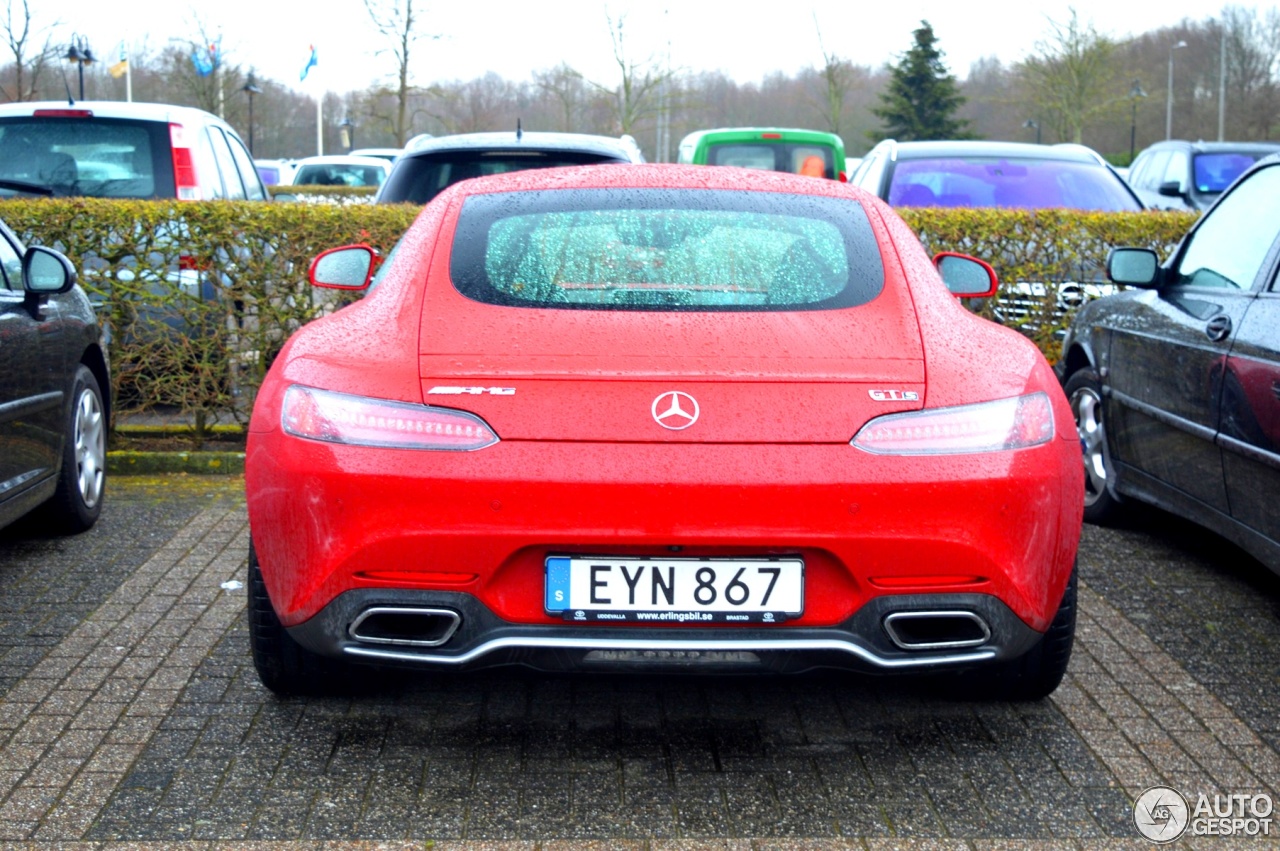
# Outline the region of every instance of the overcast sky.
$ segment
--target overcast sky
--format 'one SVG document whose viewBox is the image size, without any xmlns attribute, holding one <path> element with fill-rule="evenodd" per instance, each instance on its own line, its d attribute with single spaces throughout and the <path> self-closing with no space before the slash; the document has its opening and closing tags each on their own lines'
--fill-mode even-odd
<svg viewBox="0 0 1280 851">
<path fill-rule="evenodd" d="M 1140 33 L 1188 18 L 1196 21 L 1215 14 L 1222 7 L 1193 0 L 1163 0 L 1159 3 L 1079 0 L 1073 4 L 1040 0 L 996 4 L 930 0 L 911 2 L 738 2 L 601 0 L 480 0 L 427 3 L 420 0 L 423 33 L 441 35 L 440 40 L 417 43 L 411 70 L 417 83 L 470 79 L 491 71 L 516 82 L 564 61 L 593 80 L 612 82 L 616 75 L 605 14 L 624 19 L 627 52 L 637 59 L 669 56 L 674 70 L 720 70 L 739 82 L 757 81 L 774 70 L 789 74 L 821 63 L 818 29 L 827 50 L 862 65 L 881 66 L 909 47 L 921 19 L 929 20 L 953 72 L 963 79 L 973 61 L 992 55 L 1007 63 L 1022 59 L 1047 32 L 1050 20 L 1066 21 L 1072 4 L 1082 20 L 1117 38 Z M 127 5 L 96 0 L 62 0 L 58 3 L 32 3 L 36 26 L 59 22 L 59 38 L 78 31 L 102 59 L 113 58 L 120 45 L 161 47 L 173 39 L 196 39 L 202 22 L 206 31 L 222 34 L 222 50 L 230 62 L 255 69 L 261 75 L 307 91 L 318 85 L 337 92 L 363 88 L 395 71 L 395 59 L 377 52 L 387 44 L 374 28 L 361 0 L 319 0 L 306 4 L 273 0 L 224 0 L 196 5 L 176 0 L 135 0 Z M 298 81 L 313 43 L 320 61 L 304 84 Z"/>
</svg>

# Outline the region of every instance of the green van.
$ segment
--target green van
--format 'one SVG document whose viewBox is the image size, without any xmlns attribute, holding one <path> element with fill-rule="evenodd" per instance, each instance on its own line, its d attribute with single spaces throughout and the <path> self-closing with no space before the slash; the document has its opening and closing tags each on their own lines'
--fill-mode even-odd
<svg viewBox="0 0 1280 851">
<path fill-rule="evenodd" d="M 683 138 L 679 146 L 678 163 L 724 165 L 787 172 L 844 181 L 847 177 L 844 146 L 841 137 L 835 134 L 813 130 L 774 128 L 723 128 L 696 131 Z"/>
</svg>

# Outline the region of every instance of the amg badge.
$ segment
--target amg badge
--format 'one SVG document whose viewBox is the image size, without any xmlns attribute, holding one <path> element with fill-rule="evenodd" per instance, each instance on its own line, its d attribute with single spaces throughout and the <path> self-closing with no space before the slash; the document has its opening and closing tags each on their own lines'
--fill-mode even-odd
<svg viewBox="0 0 1280 851">
<path fill-rule="evenodd" d="M 480 395 L 484 394 L 504 396 L 515 395 L 515 388 L 465 386 L 435 386 L 428 391 L 428 395 Z"/>
</svg>

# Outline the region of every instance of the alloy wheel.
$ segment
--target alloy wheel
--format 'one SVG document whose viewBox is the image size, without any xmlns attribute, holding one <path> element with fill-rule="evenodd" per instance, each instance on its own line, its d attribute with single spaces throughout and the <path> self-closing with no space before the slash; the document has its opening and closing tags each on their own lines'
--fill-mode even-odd
<svg viewBox="0 0 1280 851">
<path fill-rule="evenodd" d="M 1082 387 L 1072 394 L 1070 401 L 1081 444 L 1083 463 L 1086 476 L 1084 506 L 1092 506 L 1106 491 L 1108 477 L 1105 454 L 1105 435 L 1100 397 L 1094 388 Z"/>
<path fill-rule="evenodd" d="M 94 508 L 102 496 L 105 468 L 105 425 L 101 403 L 95 393 L 85 388 L 78 399 L 74 419 L 74 446 L 77 478 L 80 497 L 86 508 Z"/>
</svg>

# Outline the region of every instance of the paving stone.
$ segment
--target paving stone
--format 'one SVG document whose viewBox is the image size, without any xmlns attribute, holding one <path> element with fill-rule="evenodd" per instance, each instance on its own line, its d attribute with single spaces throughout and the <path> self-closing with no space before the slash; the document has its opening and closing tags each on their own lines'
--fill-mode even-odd
<svg viewBox="0 0 1280 851">
<path fill-rule="evenodd" d="M 104 541 L 74 554 L 54 553 L 78 609 L 56 612 L 52 585 L 4 598 L 6 579 L 0 575 L 0 621 L 24 622 L 30 646 L 0 647 L 0 759 L 20 769 L 0 772 L 0 839 L 129 843 L 137 847 L 358 848 L 396 842 L 511 848 L 594 842 L 596 847 L 703 848 L 1083 848 L 1135 843 L 1131 798 L 1156 781 L 1210 794 L 1231 783 L 1274 794 L 1279 770 L 1275 700 L 1280 607 L 1266 608 L 1266 579 L 1221 575 L 1145 531 L 1085 529 L 1088 552 L 1127 552 L 1096 566 L 1082 553 L 1081 629 L 1067 681 L 1049 701 L 1021 706 L 962 700 L 892 681 L 834 675 L 754 679 L 548 676 L 509 671 L 452 677 L 390 678 L 371 693 L 351 698 L 280 701 L 260 688 L 248 659 L 242 597 L 217 588 L 226 577 L 242 577 L 246 533 L 243 509 L 226 492 L 217 492 L 117 562 L 109 583 L 80 561 L 103 557 Z M 1255 682 L 1205 652 L 1201 623 L 1225 624 L 1239 613 L 1254 641 L 1232 657 Z M 1177 566 L 1169 583 L 1186 591 L 1154 605 L 1142 573 L 1152 547 Z M 20 570 L 38 571 L 40 542 L 0 536 L 0 549 L 24 549 Z M 1192 603 L 1210 592 L 1232 600 L 1197 614 Z M 128 505 L 127 487 L 121 516 L 145 519 L 148 510 Z"/>
</svg>

